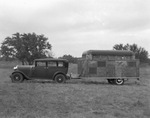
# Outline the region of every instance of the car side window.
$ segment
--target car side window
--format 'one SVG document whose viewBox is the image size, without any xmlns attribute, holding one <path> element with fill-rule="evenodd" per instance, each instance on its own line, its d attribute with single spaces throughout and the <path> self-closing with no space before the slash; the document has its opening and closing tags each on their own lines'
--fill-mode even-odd
<svg viewBox="0 0 150 118">
<path fill-rule="evenodd" d="M 52 61 L 53 62 L 48 62 L 48 67 L 57 67 L 57 63 Z"/>
<path fill-rule="evenodd" d="M 37 62 L 36 66 L 41 67 L 46 67 L 46 62 Z"/>
<path fill-rule="evenodd" d="M 64 67 L 64 63 L 62 62 L 58 62 L 58 67 Z"/>
</svg>

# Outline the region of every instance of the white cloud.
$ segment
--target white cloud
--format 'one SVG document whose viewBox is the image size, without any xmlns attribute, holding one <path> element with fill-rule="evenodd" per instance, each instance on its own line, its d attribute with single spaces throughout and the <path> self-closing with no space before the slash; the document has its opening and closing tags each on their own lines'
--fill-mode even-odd
<svg viewBox="0 0 150 118">
<path fill-rule="evenodd" d="M 1 37 L 4 38 L 11 35 L 16 32 L 24 33 L 29 33 L 34 32 L 40 34 L 44 34 L 50 39 L 50 43 L 52 43 L 54 52 L 57 56 L 67 53 L 77 56 L 80 56 L 81 52 L 88 49 L 112 49 L 112 46 L 117 43 L 136 43 L 145 47 L 150 50 L 149 46 L 150 28 L 150 6 L 149 8 L 150 2 L 149 0 L 86 0 L 12 0 L 14 1 L 6 0 L 0 0 L 0 29 Z"/>
</svg>

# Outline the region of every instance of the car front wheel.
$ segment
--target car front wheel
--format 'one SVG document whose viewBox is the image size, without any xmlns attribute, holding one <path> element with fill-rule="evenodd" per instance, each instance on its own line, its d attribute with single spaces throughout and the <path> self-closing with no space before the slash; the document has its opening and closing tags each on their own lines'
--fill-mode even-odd
<svg viewBox="0 0 150 118">
<path fill-rule="evenodd" d="M 55 80 L 56 83 L 64 83 L 66 81 L 66 77 L 62 74 L 57 74 L 59 75 L 56 75 L 54 80 Z"/>
<path fill-rule="evenodd" d="M 12 82 L 17 83 L 19 83 L 23 81 L 23 75 L 19 73 L 15 73 L 13 74 L 11 80 L 12 78 Z"/>
</svg>

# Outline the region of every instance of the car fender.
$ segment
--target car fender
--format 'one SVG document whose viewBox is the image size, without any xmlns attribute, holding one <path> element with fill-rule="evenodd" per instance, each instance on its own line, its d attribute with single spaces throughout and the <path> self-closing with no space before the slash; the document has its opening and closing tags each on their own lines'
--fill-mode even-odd
<svg viewBox="0 0 150 118">
<path fill-rule="evenodd" d="M 59 74 L 63 74 L 67 80 L 67 77 L 65 73 L 60 72 L 56 72 L 55 74 L 54 72 L 53 79 L 54 80 L 56 75 Z"/>
<path fill-rule="evenodd" d="M 25 74 L 21 71 L 15 71 L 11 74 L 13 75 L 14 73 L 18 73 L 22 74 L 25 78 L 30 79 L 30 77 Z"/>
</svg>

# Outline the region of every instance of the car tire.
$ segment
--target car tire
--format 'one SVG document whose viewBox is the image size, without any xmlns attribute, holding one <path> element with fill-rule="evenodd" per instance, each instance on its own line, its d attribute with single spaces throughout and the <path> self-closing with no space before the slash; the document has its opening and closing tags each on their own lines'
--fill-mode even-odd
<svg viewBox="0 0 150 118">
<path fill-rule="evenodd" d="M 11 81 L 15 83 L 19 83 L 23 82 L 24 79 L 22 74 L 18 73 L 14 73 L 12 76 L 11 80 L 13 80 Z"/>
<path fill-rule="evenodd" d="M 109 84 L 115 84 L 115 80 L 113 79 L 107 79 Z"/>
<path fill-rule="evenodd" d="M 66 77 L 62 74 L 58 74 L 54 77 L 56 78 L 54 79 L 56 83 L 64 83 L 66 81 Z"/>
<path fill-rule="evenodd" d="M 115 84 L 118 85 L 123 85 L 124 83 L 124 79 L 115 79 Z"/>
</svg>

